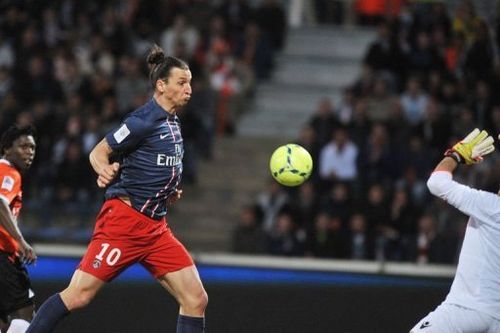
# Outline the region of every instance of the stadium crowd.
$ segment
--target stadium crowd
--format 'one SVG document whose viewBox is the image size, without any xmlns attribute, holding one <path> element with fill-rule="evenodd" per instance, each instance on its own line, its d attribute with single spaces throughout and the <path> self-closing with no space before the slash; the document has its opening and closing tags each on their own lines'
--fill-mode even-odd
<svg viewBox="0 0 500 333">
<path fill-rule="evenodd" d="M 242 209 L 240 224 L 234 232 L 234 252 L 321 257 L 450 263 L 455 262 L 467 218 L 429 194 L 425 184 L 432 168 L 447 148 L 475 127 L 485 128 L 493 135 L 500 133 L 500 101 L 495 93 L 500 88 L 500 68 L 497 51 L 500 44 L 500 21 L 488 21 L 476 14 L 473 2 L 466 0 L 452 10 L 440 2 L 405 2 L 394 17 L 367 21 L 378 22 L 377 37 L 367 49 L 359 78 L 344 90 L 341 100 L 335 102 L 329 95 L 319 101 L 313 116 L 298 135 L 297 141 L 311 152 L 316 166 L 310 181 L 295 189 L 284 189 L 272 181 L 254 203 Z M 87 240 L 92 226 L 88 224 L 103 199 L 87 159 L 89 151 L 104 134 L 119 123 L 122 117 L 149 98 L 147 67 L 142 59 L 155 41 L 168 53 L 187 60 L 193 73 L 193 98 L 181 115 L 186 148 L 184 182 L 196 182 L 198 159 L 211 158 L 214 136 L 233 134 L 236 118 L 243 112 L 259 81 L 268 79 L 272 73 L 275 52 L 284 46 L 287 20 L 279 0 L 248 1 L 170 0 L 139 1 L 131 0 L 87 1 L 63 0 L 47 2 L 26 0 L 1 2 L 0 15 L 0 133 L 13 123 L 33 123 L 38 130 L 36 160 L 25 180 L 25 211 L 38 217 L 32 233 L 27 225 L 26 235 L 40 239 Z M 457 174 L 460 180 L 475 187 L 497 192 L 500 178 L 500 154 L 495 154 L 478 168 L 461 168 Z M 74 228 L 70 235 L 64 231 L 67 227 Z M 331 18 L 317 21 L 338 21 Z"/>
<path fill-rule="evenodd" d="M 500 65 L 497 51 L 500 44 L 500 21 L 488 22 L 476 14 L 473 1 L 465 0 L 452 11 L 442 2 L 407 2 L 396 16 L 378 21 L 377 36 L 366 51 L 359 78 L 344 91 L 340 102 L 327 96 L 319 102 L 313 116 L 300 133 L 297 141 L 311 152 L 316 167 L 310 181 L 295 189 L 284 189 L 271 180 L 268 188 L 250 205 L 243 208 L 240 223 L 234 234 L 233 251 L 282 255 L 375 260 L 412 261 L 422 263 L 455 263 L 460 248 L 467 218 L 429 193 L 425 184 L 434 166 L 442 157 L 444 151 L 477 127 L 488 130 L 495 138 L 500 132 L 500 102 L 498 92 L 500 88 Z M 496 153 L 477 168 L 460 167 L 456 175 L 459 182 L 497 193 L 500 181 L 500 154 Z"/>
<path fill-rule="evenodd" d="M 181 114 L 186 155 L 184 161 L 184 182 L 196 182 L 196 166 L 198 158 L 211 158 L 214 135 L 233 134 L 235 118 L 245 109 L 246 101 L 251 98 L 257 82 L 268 78 L 272 69 L 274 52 L 282 47 L 286 30 L 285 15 L 280 3 L 274 0 L 250 3 L 246 1 L 170 0 L 138 1 L 134 0 L 82 1 L 71 0 L 41 1 L 24 0 L 20 1 L 1 1 L 0 6 L 0 133 L 13 123 L 21 125 L 33 123 L 38 131 L 36 160 L 24 183 L 26 212 L 37 216 L 36 233 L 30 233 L 29 223 L 24 225 L 25 233 L 33 238 L 87 240 L 92 227 L 88 224 L 102 200 L 102 194 L 95 185 L 95 177 L 88 162 L 88 153 L 105 133 L 119 124 L 124 115 L 142 104 L 149 98 L 148 70 L 144 58 L 155 42 L 169 54 L 187 60 L 193 75 L 191 102 Z M 70 234 L 63 234 L 66 227 L 75 228 Z"/>
</svg>

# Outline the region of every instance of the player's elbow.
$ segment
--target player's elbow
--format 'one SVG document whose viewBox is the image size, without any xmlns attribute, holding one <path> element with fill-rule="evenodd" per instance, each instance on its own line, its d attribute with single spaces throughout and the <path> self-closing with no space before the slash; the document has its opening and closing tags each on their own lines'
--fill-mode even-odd
<svg viewBox="0 0 500 333">
<path fill-rule="evenodd" d="M 447 181 L 440 177 L 439 177 L 435 174 L 434 174 L 428 179 L 427 184 L 427 186 L 430 192 L 434 195 L 439 197 L 443 195 L 446 191 L 447 185 Z"/>
</svg>

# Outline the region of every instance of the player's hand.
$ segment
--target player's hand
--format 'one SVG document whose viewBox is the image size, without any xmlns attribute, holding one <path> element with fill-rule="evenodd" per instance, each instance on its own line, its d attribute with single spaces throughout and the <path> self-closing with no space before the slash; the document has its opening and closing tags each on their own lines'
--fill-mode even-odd
<svg viewBox="0 0 500 333">
<path fill-rule="evenodd" d="M 102 168 L 98 175 L 97 181 L 97 185 L 101 188 L 104 188 L 108 186 L 114 179 L 117 175 L 119 171 L 120 167 L 120 163 L 115 162 Z"/>
<path fill-rule="evenodd" d="M 454 156 L 459 163 L 472 164 L 479 163 L 483 161 L 483 156 L 489 154 L 495 150 L 494 145 L 494 140 L 485 130 L 481 131 L 476 128 L 466 136 L 463 140 L 456 144 L 450 149 L 445 152 L 445 156 Z"/>
<path fill-rule="evenodd" d="M 37 256 L 34 250 L 23 238 L 19 243 L 19 249 L 17 254 L 20 260 L 23 264 L 32 264 L 36 263 L 37 257 Z"/>
<path fill-rule="evenodd" d="M 172 204 L 181 199 L 183 191 L 182 189 L 176 189 L 174 193 L 170 195 L 167 199 L 167 203 L 170 204 Z"/>
</svg>

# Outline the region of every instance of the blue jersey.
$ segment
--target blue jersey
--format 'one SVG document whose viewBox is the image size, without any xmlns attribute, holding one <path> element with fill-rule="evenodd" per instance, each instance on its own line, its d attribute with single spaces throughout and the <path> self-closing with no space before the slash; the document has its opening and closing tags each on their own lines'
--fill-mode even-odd
<svg viewBox="0 0 500 333">
<path fill-rule="evenodd" d="M 116 182 L 109 186 L 105 195 L 107 199 L 122 196 L 128 196 L 133 207 L 145 215 L 154 219 L 160 219 L 167 214 L 167 197 L 174 193 L 181 179 L 182 169 L 182 159 L 184 154 L 183 141 L 178 117 L 167 112 L 152 98 L 149 102 L 131 113 L 117 129 L 107 134 L 106 139 L 113 151 L 119 154 L 121 161 L 120 175 Z"/>
</svg>

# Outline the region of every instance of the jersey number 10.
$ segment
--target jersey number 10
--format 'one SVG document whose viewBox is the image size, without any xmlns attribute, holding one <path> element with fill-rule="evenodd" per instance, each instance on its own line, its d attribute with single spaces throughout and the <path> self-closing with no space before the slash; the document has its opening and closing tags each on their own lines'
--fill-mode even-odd
<svg viewBox="0 0 500 333">
<path fill-rule="evenodd" d="M 113 248 L 107 253 L 106 258 L 106 263 L 110 266 L 112 266 L 116 264 L 119 259 L 121 255 L 121 250 L 117 248 Z M 102 261 L 110 245 L 109 243 L 103 243 L 101 244 L 102 248 L 98 255 L 97 254 L 95 258 L 99 260 L 100 261 Z"/>
</svg>

